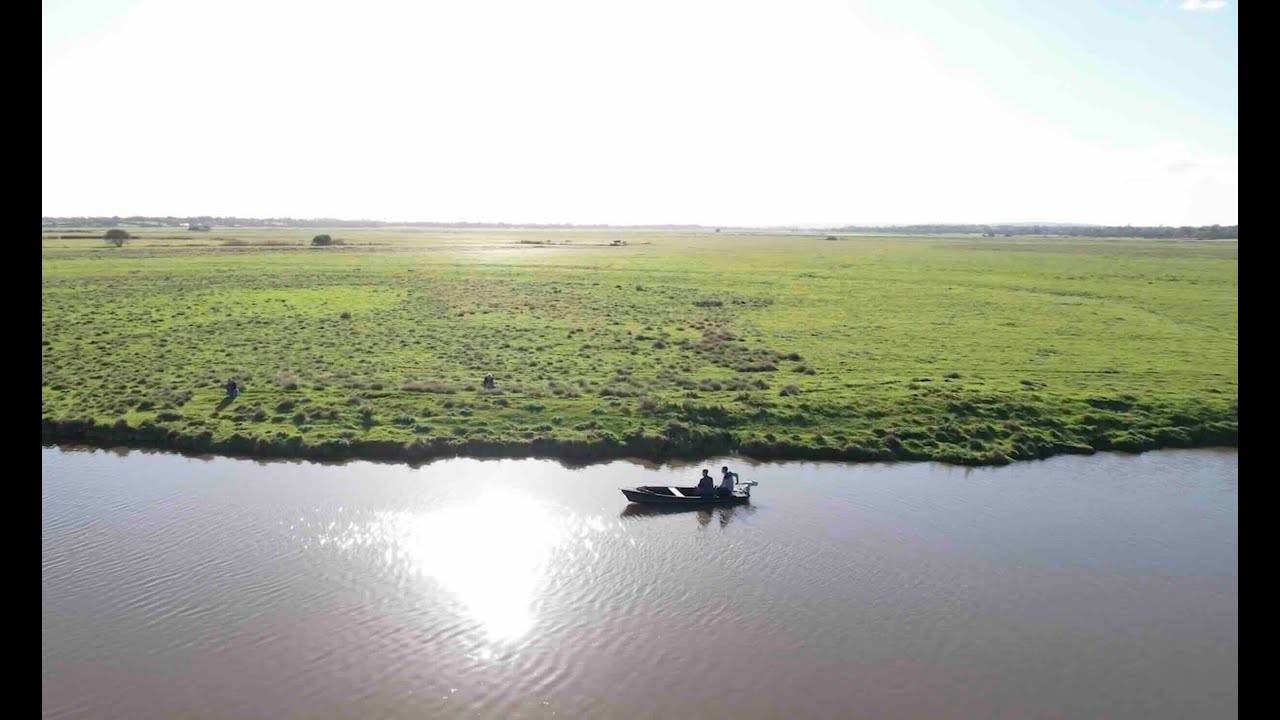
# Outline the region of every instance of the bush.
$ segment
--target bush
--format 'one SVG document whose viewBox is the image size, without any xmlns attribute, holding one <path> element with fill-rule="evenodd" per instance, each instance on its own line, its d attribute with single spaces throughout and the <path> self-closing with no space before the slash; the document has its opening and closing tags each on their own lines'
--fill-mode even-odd
<svg viewBox="0 0 1280 720">
<path fill-rule="evenodd" d="M 333 244 L 333 241 L 330 235 L 326 234 L 321 234 L 313 237 L 311 244 L 314 246 L 329 246 Z"/>
<path fill-rule="evenodd" d="M 122 247 L 126 240 L 131 238 L 130 234 L 125 230 L 116 228 L 107 230 L 103 237 L 104 241 L 116 247 Z"/>
</svg>

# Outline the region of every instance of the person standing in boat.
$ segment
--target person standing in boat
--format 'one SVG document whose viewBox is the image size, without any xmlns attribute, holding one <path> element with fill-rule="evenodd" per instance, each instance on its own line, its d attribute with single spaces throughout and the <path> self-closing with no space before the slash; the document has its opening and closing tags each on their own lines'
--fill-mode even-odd
<svg viewBox="0 0 1280 720">
<path fill-rule="evenodd" d="M 733 491 L 738 478 L 737 474 L 729 471 L 728 466 L 722 467 L 722 479 L 718 489 L 718 495 L 725 496 L 731 495 Z"/>
<path fill-rule="evenodd" d="M 707 469 L 703 469 L 697 488 L 699 495 L 705 497 L 709 497 L 715 494 L 714 480 Z"/>
</svg>

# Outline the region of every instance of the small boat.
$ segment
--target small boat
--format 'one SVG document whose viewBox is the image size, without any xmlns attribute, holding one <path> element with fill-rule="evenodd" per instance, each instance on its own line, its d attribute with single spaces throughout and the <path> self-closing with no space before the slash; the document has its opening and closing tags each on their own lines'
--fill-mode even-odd
<svg viewBox="0 0 1280 720">
<path fill-rule="evenodd" d="M 657 504 L 672 506 L 727 505 L 748 503 L 750 499 L 750 487 L 757 484 L 755 481 L 739 482 L 730 495 L 701 496 L 696 487 L 656 486 L 641 486 L 634 488 L 622 488 L 621 491 L 628 500 L 634 503 Z"/>
</svg>

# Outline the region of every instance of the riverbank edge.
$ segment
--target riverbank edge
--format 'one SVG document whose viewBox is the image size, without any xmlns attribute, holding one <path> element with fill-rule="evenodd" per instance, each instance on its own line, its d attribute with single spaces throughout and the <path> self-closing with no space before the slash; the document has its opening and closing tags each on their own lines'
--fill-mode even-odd
<svg viewBox="0 0 1280 720">
<path fill-rule="evenodd" d="M 403 442 L 388 440 L 332 440 L 307 445 L 297 435 L 282 441 L 238 435 L 216 440 L 208 431 L 194 436 L 154 425 L 137 427 L 119 421 L 109 426 L 89 420 L 62 421 L 44 418 L 42 422 L 42 445 L 69 444 L 101 448 L 125 448 L 256 459 L 343 460 L 392 461 L 414 463 L 454 457 L 509 459 L 543 458 L 581 465 L 625 459 L 659 462 L 735 455 L 758 461 L 935 462 L 964 466 L 1002 466 L 1016 461 L 1042 459 L 1065 454 L 1087 455 L 1108 450 L 1133 453 L 1172 448 L 1238 447 L 1238 423 L 1216 423 L 1190 428 L 1177 428 L 1149 435 L 1138 432 L 1127 433 L 1120 441 L 1102 435 L 1089 443 L 1042 442 L 1008 454 L 997 449 L 985 455 L 959 455 L 915 449 L 902 445 L 872 449 L 854 445 L 842 447 L 801 445 L 785 442 L 744 442 L 730 431 L 678 438 L 650 435 L 590 440 L 535 438 L 526 442 L 434 439 Z"/>
</svg>

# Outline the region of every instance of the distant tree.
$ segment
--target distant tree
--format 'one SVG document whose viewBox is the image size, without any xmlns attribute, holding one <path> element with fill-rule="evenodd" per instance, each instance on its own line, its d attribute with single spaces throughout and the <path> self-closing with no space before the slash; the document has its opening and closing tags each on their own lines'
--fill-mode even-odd
<svg viewBox="0 0 1280 720">
<path fill-rule="evenodd" d="M 315 235 L 311 242 L 313 246 L 328 246 L 333 244 L 331 236 L 327 234 Z"/>
<path fill-rule="evenodd" d="M 103 237 L 104 241 L 116 247 L 121 247 L 131 237 L 129 233 L 122 229 L 115 228 L 107 230 Z"/>
</svg>

